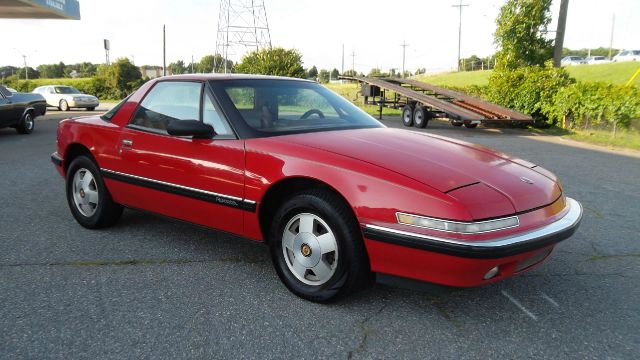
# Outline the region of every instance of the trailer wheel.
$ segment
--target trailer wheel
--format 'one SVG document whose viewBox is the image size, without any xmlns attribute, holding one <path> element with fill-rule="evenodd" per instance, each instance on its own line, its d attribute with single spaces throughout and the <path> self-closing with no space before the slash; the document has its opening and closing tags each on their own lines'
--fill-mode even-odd
<svg viewBox="0 0 640 360">
<path fill-rule="evenodd" d="M 452 119 L 453 120 L 450 120 L 451 125 L 455 126 L 456 127 L 460 127 L 464 124 L 462 122 L 456 121 Z"/>
<path fill-rule="evenodd" d="M 420 106 L 416 106 L 416 107 L 413 113 L 413 122 L 415 127 L 418 128 L 422 128 L 426 127 L 428 122 L 430 118 L 428 114 L 429 114 L 425 109 L 424 107 Z"/>
<path fill-rule="evenodd" d="M 407 104 L 403 107 L 402 114 L 402 119 L 403 125 L 407 127 L 411 127 L 413 124 L 413 112 L 414 110 L 412 106 Z"/>
<path fill-rule="evenodd" d="M 466 126 L 464 127 L 471 128 L 475 128 L 479 125 L 476 123 L 469 123 L 464 125 Z"/>
</svg>

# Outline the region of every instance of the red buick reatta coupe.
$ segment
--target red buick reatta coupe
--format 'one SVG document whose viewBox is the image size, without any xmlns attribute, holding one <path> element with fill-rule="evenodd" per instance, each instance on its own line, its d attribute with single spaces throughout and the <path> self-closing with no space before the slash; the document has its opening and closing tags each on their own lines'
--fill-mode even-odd
<svg viewBox="0 0 640 360">
<path fill-rule="evenodd" d="M 66 181 L 66 194 L 72 215 L 84 228 L 102 228 L 116 223 L 125 207 L 141 209 L 268 243 L 276 273 L 292 292 L 308 300 L 323 302 L 334 300 L 369 285 L 377 274 L 461 287 L 486 284 L 527 271 L 547 258 L 556 244 L 572 235 L 581 221 L 582 205 L 565 195 L 555 175 L 535 164 L 477 145 L 421 132 L 387 128 L 346 100 L 314 82 L 287 78 L 241 75 L 183 75 L 152 80 L 104 115 L 63 120 L 59 125 L 57 150 L 50 158 Z"/>
</svg>

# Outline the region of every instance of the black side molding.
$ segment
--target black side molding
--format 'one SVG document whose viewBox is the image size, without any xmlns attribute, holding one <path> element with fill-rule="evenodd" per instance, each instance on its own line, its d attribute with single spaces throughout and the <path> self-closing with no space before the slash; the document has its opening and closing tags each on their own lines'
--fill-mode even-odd
<svg viewBox="0 0 640 360">
<path fill-rule="evenodd" d="M 101 173 L 104 178 L 110 179 L 134 185 L 195 199 L 220 205 L 239 209 L 251 212 L 256 212 L 256 203 L 254 202 L 230 197 L 224 195 L 207 192 L 167 183 L 152 180 L 102 169 Z"/>
</svg>

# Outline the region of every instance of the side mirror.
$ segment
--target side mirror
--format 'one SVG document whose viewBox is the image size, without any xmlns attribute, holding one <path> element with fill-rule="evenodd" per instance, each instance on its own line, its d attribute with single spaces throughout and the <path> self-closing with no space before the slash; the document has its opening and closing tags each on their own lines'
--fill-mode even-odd
<svg viewBox="0 0 640 360">
<path fill-rule="evenodd" d="M 192 136 L 193 138 L 204 139 L 211 139 L 215 134 L 214 128 L 210 125 L 204 123 L 197 120 L 171 120 L 167 128 L 168 135 L 179 136 Z"/>
</svg>

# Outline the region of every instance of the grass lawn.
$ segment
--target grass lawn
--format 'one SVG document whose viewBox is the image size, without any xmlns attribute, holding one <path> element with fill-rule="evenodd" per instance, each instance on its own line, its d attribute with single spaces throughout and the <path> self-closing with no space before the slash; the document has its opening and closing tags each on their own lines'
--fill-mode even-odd
<svg viewBox="0 0 640 360">
<path fill-rule="evenodd" d="M 372 105 L 363 105 L 364 97 L 359 94 L 360 86 L 356 83 L 347 83 L 343 84 L 324 84 L 326 87 L 342 96 L 354 104 L 362 109 L 369 114 L 377 118 L 379 114 L 379 107 Z M 383 115 L 387 115 L 392 116 L 397 115 L 398 117 L 401 113 L 401 110 L 383 107 Z"/>
<path fill-rule="evenodd" d="M 554 128 L 544 129 L 531 129 L 531 131 L 549 135 L 560 136 L 577 141 L 615 148 L 623 148 L 636 150 L 640 150 L 640 132 L 632 129 L 630 130 L 621 130 L 617 131 L 616 137 L 612 138 L 612 132 L 605 130 L 568 130 L 555 127 Z"/>
<path fill-rule="evenodd" d="M 622 62 L 616 63 L 570 66 L 566 68 L 570 75 L 580 81 L 597 81 L 610 82 L 616 84 L 625 84 L 640 67 L 640 62 Z M 454 72 L 431 75 L 418 76 L 417 79 L 423 81 L 436 85 L 443 85 L 457 87 L 461 87 L 473 85 L 487 85 L 491 70 L 486 71 L 460 72 Z M 640 75 L 632 83 L 637 86 L 640 86 Z"/>
</svg>

